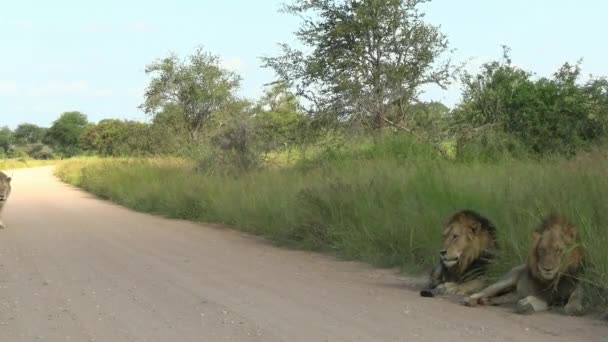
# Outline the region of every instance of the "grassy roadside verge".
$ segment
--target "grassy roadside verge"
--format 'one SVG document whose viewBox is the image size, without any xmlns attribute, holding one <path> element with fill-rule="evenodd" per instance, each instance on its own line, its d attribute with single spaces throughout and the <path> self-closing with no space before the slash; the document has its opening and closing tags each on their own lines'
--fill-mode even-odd
<svg viewBox="0 0 608 342">
<path fill-rule="evenodd" d="M 23 159 L 4 159 L 0 161 L 0 170 L 9 170 L 14 169 L 27 168 L 41 166 L 54 165 L 60 162 L 57 160 L 45 160 Z"/>
<path fill-rule="evenodd" d="M 608 187 L 605 171 L 608 167 L 608 159 L 600 154 L 574 161 L 533 161 L 505 162 L 495 165 L 471 163 L 463 164 L 439 160 L 360 156 L 334 159 L 319 164 L 276 170 L 266 170 L 238 177 L 210 176 L 195 172 L 188 163 L 161 159 L 105 159 L 68 161 L 57 168 L 56 173 L 63 180 L 105 198 L 136 210 L 189 220 L 228 224 L 244 231 L 263 236 L 279 244 L 327 252 L 346 259 L 360 260 L 379 266 L 396 266 L 414 272 L 425 270 L 434 263 L 439 241 L 439 230 L 449 213 L 462 208 L 472 208 L 489 217 L 498 228 L 501 251 L 494 270 L 497 274 L 523 261 L 528 247 L 530 230 L 550 211 L 566 214 L 578 225 L 592 265 L 584 281 L 608 289 L 608 235 L 605 228 L 608 223 L 608 203 L 605 199 Z"/>
</svg>

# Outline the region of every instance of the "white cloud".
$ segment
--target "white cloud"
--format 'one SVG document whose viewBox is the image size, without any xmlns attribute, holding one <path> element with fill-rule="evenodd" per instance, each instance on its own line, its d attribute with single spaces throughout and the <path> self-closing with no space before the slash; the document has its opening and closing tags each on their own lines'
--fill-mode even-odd
<svg viewBox="0 0 608 342">
<path fill-rule="evenodd" d="M 0 96 L 14 96 L 18 94 L 18 89 L 17 84 L 15 81 L 7 80 L 0 80 Z"/>
<path fill-rule="evenodd" d="M 238 72 L 242 71 L 245 67 L 244 63 L 240 58 L 234 57 L 233 58 L 223 59 L 221 63 L 222 67 L 229 70 L 234 72 Z"/>
</svg>

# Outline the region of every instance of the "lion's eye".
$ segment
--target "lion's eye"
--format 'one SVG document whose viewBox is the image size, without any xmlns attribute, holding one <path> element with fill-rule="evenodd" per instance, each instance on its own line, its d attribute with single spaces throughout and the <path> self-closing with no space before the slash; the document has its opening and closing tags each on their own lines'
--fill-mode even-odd
<svg viewBox="0 0 608 342">
<path fill-rule="evenodd" d="M 454 239 L 458 238 L 460 236 L 456 234 L 455 234 L 451 237 Z"/>
</svg>

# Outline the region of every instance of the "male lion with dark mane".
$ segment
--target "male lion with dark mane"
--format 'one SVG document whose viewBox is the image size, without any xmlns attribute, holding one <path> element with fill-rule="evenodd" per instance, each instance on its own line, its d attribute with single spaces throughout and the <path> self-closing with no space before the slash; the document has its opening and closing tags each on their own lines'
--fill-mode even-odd
<svg viewBox="0 0 608 342">
<path fill-rule="evenodd" d="M 440 253 L 440 259 L 431 273 L 428 289 L 421 290 L 420 295 L 426 297 L 445 294 L 466 295 L 479 291 L 485 286 L 484 276 L 488 264 L 495 253 L 497 246 L 494 225 L 486 218 L 471 210 L 462 210 L 452 215 L 444 227 L 442 234 L 443 247 Z"/>
<path fill-rule="evenodd" d="M 11 192 L 11 177 L 9 177 L 5 174 L 2 172 L 0 172 L 0 214 L 2 213 L 2 210 Z M 5 226 L 2 221 L 0 216 L 0 228 L 5 228 Z"/>
<path fill-rule="evenodd" d="M 549 306 L 565 305 L 564 310 L 568 315 L 579 315 L 583 313 L 582 297 L 583 291 L 578 279 L 582 272 L 584 264 L 585 252 L 578 240 L 577 228 L 565 218 L 557 215 L 549 215 L 532 234 L 532 244 L 526 264 L 515 267 L 500 280 L 482 291 L 464 299 L 464 304 L 470 306 L 481 304 L 497 305 L 517 302 L 516 312 L 524 314 L 548 310 Z"/>
</svg>

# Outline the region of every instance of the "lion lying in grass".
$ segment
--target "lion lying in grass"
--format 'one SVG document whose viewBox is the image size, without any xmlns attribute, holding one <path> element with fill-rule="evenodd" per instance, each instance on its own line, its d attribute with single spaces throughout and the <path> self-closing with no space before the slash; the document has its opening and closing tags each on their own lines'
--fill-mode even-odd
<svg viewBox="0 0 608 342">
<path fill-rule="evenodd" d="M 578 241 L 577 228 L 563 217 L 552 215 L 544 220 L 540 227 L 535 230 L 532 236 L 532 244 L 527 263 L 514 268 L 499 281 L 480 292 L 465 298 L 464 304 L 470 306 L 481 304 L 497 305 L 517 302 L 516 313 L 529 313 L 547 310 L 549 306 L 564 305 L 565 312 L 570 315 L 579 315 L 583 313 L 582 296 L 582 288 L 578 280 L 583 268 L 585 251 Z"/>
<path fill-rule="evenodd" d="M 421 296 L 428 297 L 445 294 L 467 295 L 481 290 L 485 285 L 483 278 L 488 264 L 495 252 L 497 246 L 495 234 L 495 228 L 489 220 L 474 211 L 468 210 L 463 210 L 453 214 L 445 225 L 442 233 L 443 247 L 440 253 L 440 259 L 436 266 L 431 273 L 428 288 L 420 292 Z"/>
</svg>

